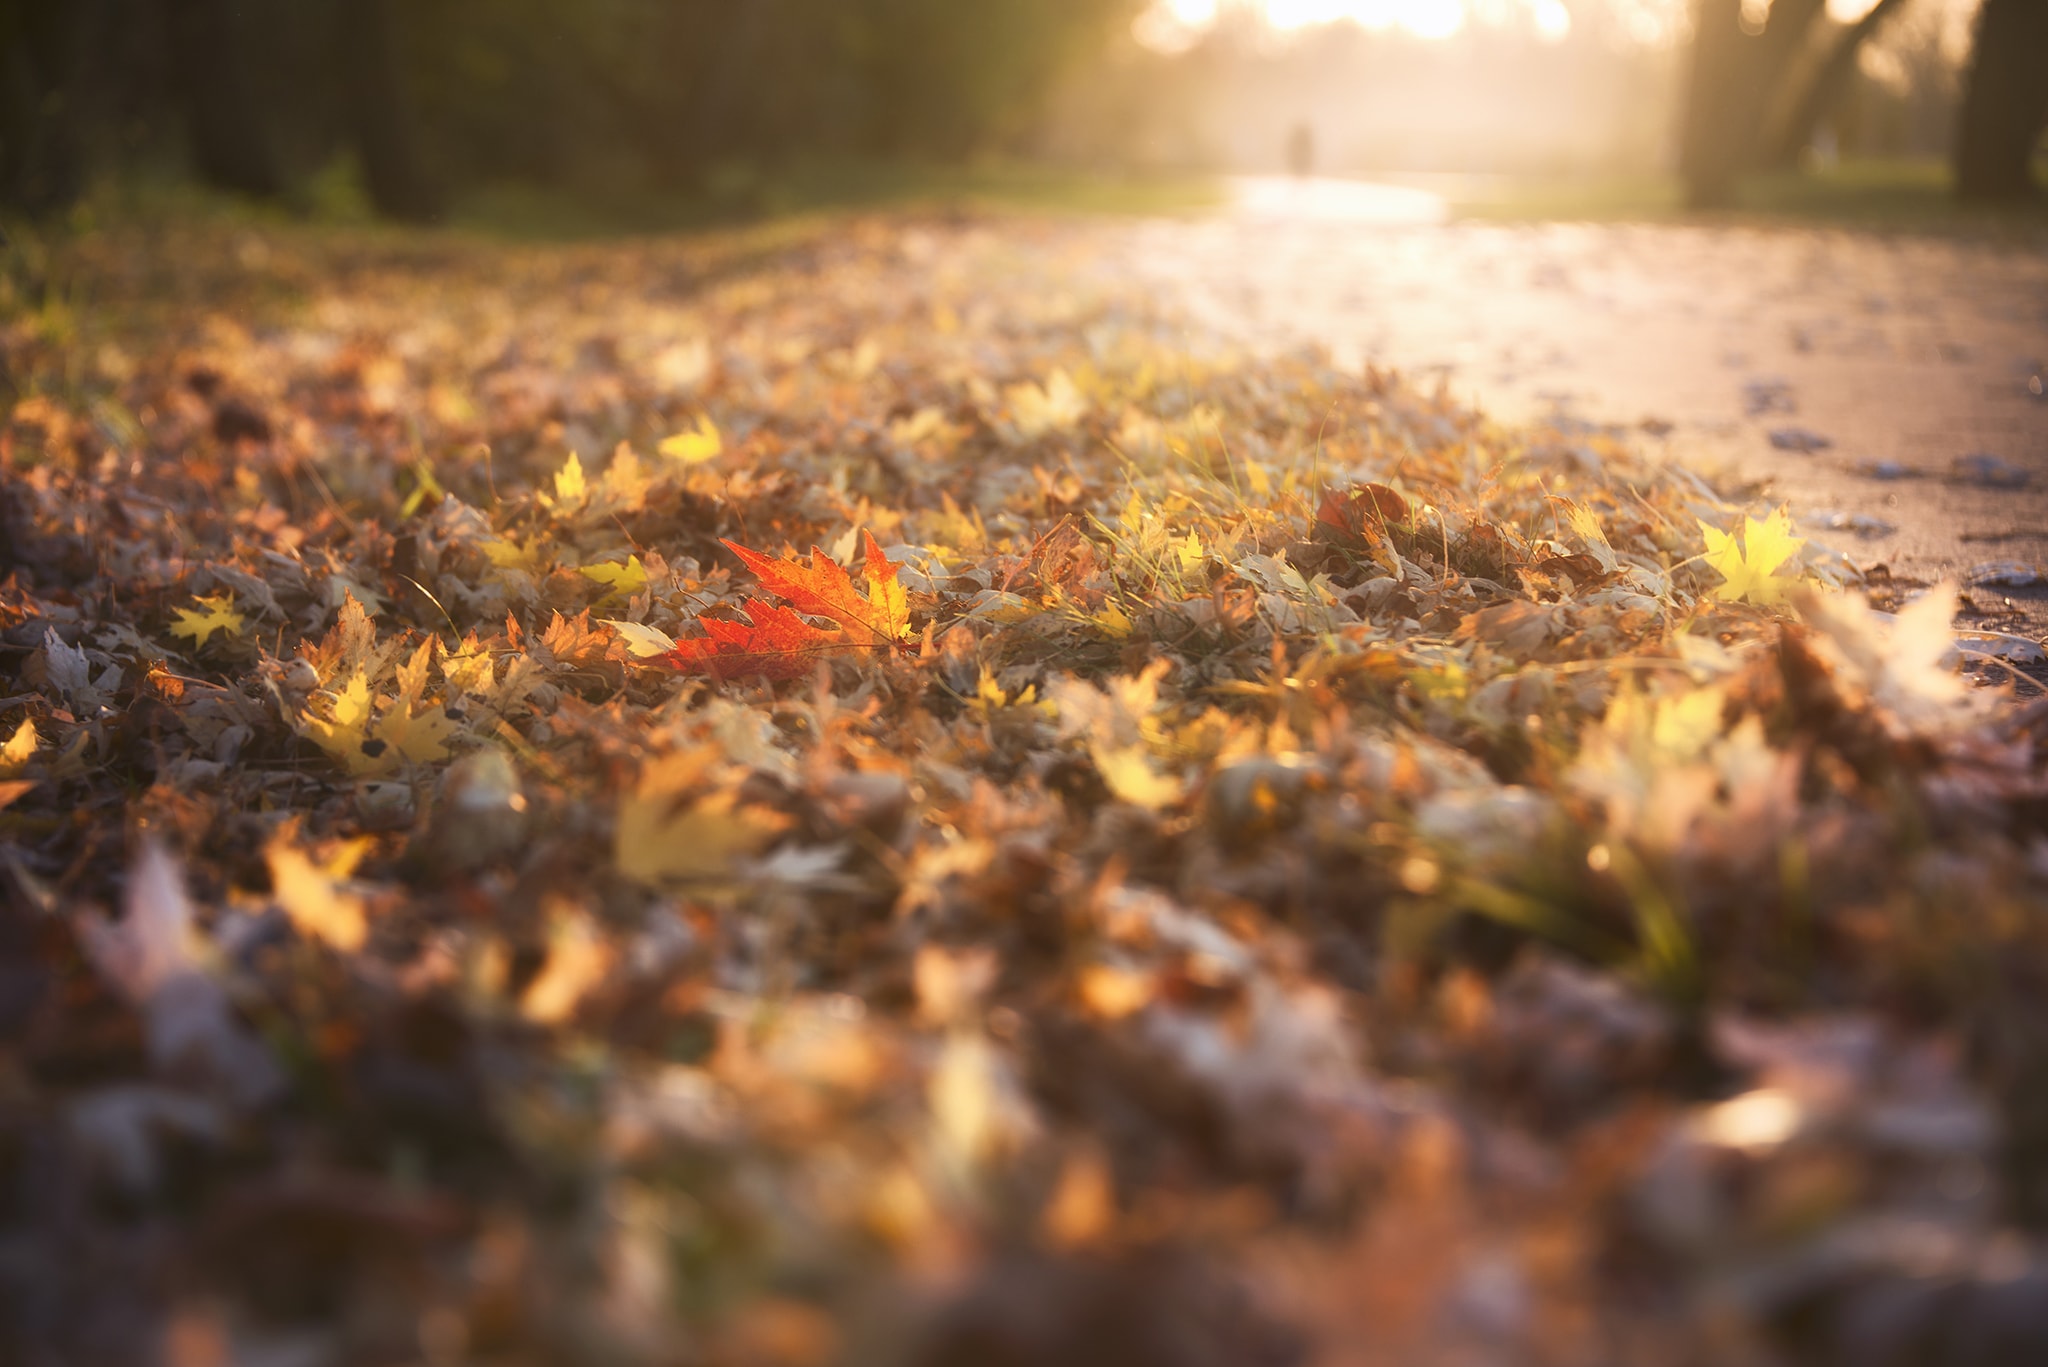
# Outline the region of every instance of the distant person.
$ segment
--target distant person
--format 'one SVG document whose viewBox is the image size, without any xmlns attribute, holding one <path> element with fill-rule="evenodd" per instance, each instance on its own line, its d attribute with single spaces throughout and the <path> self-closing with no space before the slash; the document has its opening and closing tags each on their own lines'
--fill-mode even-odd
<svg viewBox="0 0 2048 1367">
<path fill-rule="evenodd" d="M 1315 158 L 1315 140 L 1313 130 L 1306 121 L 1295 123 L 1289 134 L 1286 146 L 1286 160 L 1289 171 L 1295 178 L 1307 178 L 1313 173 Z"/>
</svg>

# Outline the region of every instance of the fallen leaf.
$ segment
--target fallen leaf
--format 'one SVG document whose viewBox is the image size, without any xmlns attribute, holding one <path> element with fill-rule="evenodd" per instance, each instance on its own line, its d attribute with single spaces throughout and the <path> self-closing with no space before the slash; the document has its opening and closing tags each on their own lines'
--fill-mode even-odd
<svg viewBox="0 0 2048 1367">
<path fill-rule="evenodd" d="M 1178 780 L 1158 773 L 1152 766 L 1142 746 L 1111 747 L 1097 744 L 1091 747 L 1091 755 L 1107 787 L 1120 800 L 1153 810 L 1168 806 L 1182 798 L 1184 790 Z"/>
<path fill-rule="evenodd" d="M 1724 533 L 1703 521 L 1699 522 L 1708 547 L 1704 559 L 1725 580 L 1714 592 L 1721 599 L 1768 605 L 1782 601 L 1787 590 L 1796 582 L 1796 576 L 1780 576 L 1775 572 L 1805 544 L 1804 539 L 1791 536 L 1790 512 L 1781 505 L 1764 519 L 1746 518 L 1742 545 L 1738 547 L 1734 532 Z"/>
<path fill-rule="evenodd" d="M 33 719 L 25 718 L 16 728 L 4 746 L 0 746 L 0 779 L 12 779 L 18 777 L 35 757 L 39 738 Z"/>
<path fill-rule="evenodd" d="M 899 582 L 897 570 L 869 533 L 861 533 L 868 595 L 863 599 L 844 570 L 816 547 L 807 562 L 770 558 L 730 540 L 724 543 L 755 573 L 764 586 L 788 600 L 796 611 L 755 598 L 744 601 L 745 623 L 709 616 L 697 619 L 706 635 L 678 641 L 660 657 L 679 672 L 704 673 L 727 680 L 757 677 L 778 680 L 803 677 L 826 652 L 900 645 L 910 634 L 907 592 Z M 829 618 L 840 627 L 836 632 L 818 628 L 797 615 L 799 611 Z"/>
<path fill-rule="evenodd" d="M 706 635 L 674 642 L 661 659 L 681 673 L 702 673 L 726 681 L 754 678 L 785 680 L 807 676 L 826 652 L 854 648 L 843 633 L 815 627 L 793 611 L 755 598 L 744 602 L 746 623 L 708 616 L 696 619 Z"/>
<path fill-rule="evenodd" d="M 580 1001 L 605 977 L 616 955 L 587 912 L 557 912 L 549 943 L 547 958 L 520 998 L 520 1011 L 527 1019 L 543 1025 L 557 1025 L 569 1019 Z"/>
<path fill-rule="evenodd" d="M 1088 413 L 1088 403 L 1065 369 L 1055 369 L 1043 385 L 1027 382 L 1009 387 L 1005 392 L 1012 418 L 1023 437 L 1032 438 L 1072 428 Z"/>
<path fill-rule="evenodd" d="M 347 954 L 361 950 L 368 936 L 368 926 L 363 899 L 340 889 L 337 882 L 346 878 L 369 847 L 367 838 L 348 842 L 335 856 L 318 865 L 303 851 L 281 837 L 273 840 L 265 850 L 275 898 L 299 931 Z"/>
<path fill-rule="evenodd" d="M 644 624 L 616 619 L 600 619 L 607 625 L 613 627 L 625 644 L 629 653 L 636 658 L 646 659 L 665 655 L 677 649 L 677 643 L 665 633 Z"/>
<path fill-rule="evenodd" d="M 714 748 L 702 748 L 673 755 L 646 767 L 633 793 L 621 801 L 614 830 L 614 863 L 624 876 L 652 887 L 717 885 L 730 880 L 739 862 L 755 854 L 788 825 L 779 814 L 756 805 L 741 803 L 733 791 L 698 792 L 705 775 L 722 760 Z"/>
<path fill-rule="evenodd" d="M 609 602 L 629 599 L 647 588 L 648 577 L 645 567 L 637 555 L 631 555 L 623 565 L 615 563 L 588 565 L 578 569 L 581 575 L 607 587 L 608 591 L 600 602 Z"/>
<path fill-rule="evenodd" d="M 199 610 L 181 609 L 175 613 L 176 621 L 170 630 L 172 635 L 191 639 L 195 648 L 202 648 L 215 632 L 224 631 L 232 638 L 238 638 L 244 629 L 245 617 L 234 609 L 234 598 L 232 594 L 195 597 Z"/>
<path fill-rule="evenodd" d="M 717 458 L 723 451 L 723 439 L 718 429 L 707 416 L 700 415 L 695 428 L 674 434 L 662 440 L 657 447 L 659 453 L 687 465 L 700 464 Z"/>
<path fill-rule="evenodd" d="M 1408 501 L 1398 492 L 1383 484 L 1369 483 L 1349 489 L 1328 491 L 1319 505 L 1316 519 L 1319 526 L 1330 528 L 1344 538 L 1374 546 L 1383 540 L 1388 524 L 1405 525 L 1411 522 L 1413 514 Z"/>
<path fill-rule="evenodd" d="M 571 451 L 562 469 L 553 476 L 553 504 L 559 508 L 571 510 L 581 507 L 588 499 L 589 487 L 578 453 Z"/>
<path fill-rule="evenodd" d="M 789 602 L 798 611 L 828 617 L 852 635 L 883 646 L 899 643 L 910 635 L 906 594 L 898 582 L 896 567 L 884 555 L 870 533 L 863 531 L 864 569 L 872 597 L 864 599 L 857 594 L 849 576 L 821 550 L 814 547 L 808 563 L 769 557 L 730 540 L 723 541 L 760 580 L 763 586 Z"/>
<path fill-rule="evenodd" d="M 77 922 L 81 942 L 99 972 L 142 1013 L 151 1062 L 162 1075 L 212 1090 L 242 1105 L 254 1105 L 274 1095 L 284 1080 L 270 1054 L 235 1020 L 224 992 L 202 968 L 193 913 L 177 864 L 165 848 L 153 840 L 146 843 L 128 876 L 123 917 L 117 924 L 89 916 Z"/>
</svg>

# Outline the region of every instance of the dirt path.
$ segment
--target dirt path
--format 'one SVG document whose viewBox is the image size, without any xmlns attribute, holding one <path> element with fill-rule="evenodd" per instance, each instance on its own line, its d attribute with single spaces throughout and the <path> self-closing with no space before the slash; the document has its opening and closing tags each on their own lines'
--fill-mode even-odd
<svg viewBox="0 0 2048 1367">
<path fill-rule="evenodd" d="M 1791 499 L 1801 524 L 1865 565 L 1887 564 L 1903 578 L 1981 581 L 1996 561 L 2048 567 L 2048 241 L 1988 242 L 1821 229 L 1602 224 L 1506 225 L 1448 222 L 1416 191 L 1375 194 L 1327 182 L 1303 192 L 1262 181 L 1245 185 L 1233 211 L 1200 221 L 1145 221 L 1116 242 L 1120 268 L 1171 292 L 1200 321 L 1268 343 L 1323 342 L 1343 359 L 1435 375 L 1494 415 L 1514 421 L 1556 415 L 1642 426 L 1644 439 L 1697 466 L 1767 483 L 1769 495 Z M 1980 606 L 2034 637 L 2048 634 L 2048 589 L 1992 584 L 1974 593 Z M 1955 464 L 1982 455 L 1971 476 Z"/>
</svg>

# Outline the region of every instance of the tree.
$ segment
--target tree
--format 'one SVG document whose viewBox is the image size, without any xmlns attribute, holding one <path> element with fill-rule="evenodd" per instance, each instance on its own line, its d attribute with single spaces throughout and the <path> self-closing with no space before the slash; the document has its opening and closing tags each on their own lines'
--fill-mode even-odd
<svg viewBox="0 0 2048 1367">
<path fill-rule="evenodd" d="M 0 202 L 33 213 L 45 213 L 66 207 L 83 188 L 86 166 L 80 134 L 79 109 L 86 42 L 86 3 L 49 5 L 33 0 L 0 0 Z"/>
<path fill-rule="evenodd" d="M 1979 14 L 1960 115 L 1953 167 L 1957 192 L 1965 200 L 2008 201 L 2029 197 L 2038 190 L 2031 175 L 2031 159 L 2048 119 L 2048 0 L 1985 0 Z"/>
<path fill-rule="evenodd" d="M 1689 205 L 1703 209 L 1731 204 L 1741 177 L 1766 166 L 1790 164 L 1810 141 L 1820 122 L 1840 98 L 1861 49 L 1902 6 L 1902 0 L 1880 0 L 1858 21 L 1845 27 L 1826 19 L 1826 0 L 1772 0 L 1764 17 L 1742 0 L 1697 0 L 1691 70 L 1682 113 L 1679 169 Z"/>
<path fill-rule="evenodd" d="M 439 216 L 440 196 L 421 165 L 408 90 L 401 64 L 391 0 L 357 0 L 338 14 L 347 84 L 348 121 L 372 203 L 382 215 L 406 221 L 423 221 Z"/>
<path fill-rule="evenodd" d="M 1800 154 L 1810 145 L 1823 120 L 1839 102 L 1855 69 L 1861 48 L 1904 6 L 1903 0 L 1879 0 L 1866 14 L 1839 34 L 1777 126 L 1768 155 L 1769 164 L 1784 168 L 1796 165 Z"/>
<path fill-rule="evenodd" d="M 164 0 L 166 24 L 182 100 L 193 163 L 203 180 L 216 188 L 268 198 L 280 194 L 285 186 L 284 172 L 251 88 L 246 40 L 236 7 L 224 0 Z"/>
</svg>

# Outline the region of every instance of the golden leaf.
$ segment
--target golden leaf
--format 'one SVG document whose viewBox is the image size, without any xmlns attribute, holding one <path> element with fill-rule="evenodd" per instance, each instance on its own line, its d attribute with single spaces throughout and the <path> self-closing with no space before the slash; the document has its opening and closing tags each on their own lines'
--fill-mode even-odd
<svg viewBox="0 0 2048 1367">
<path fill-rule="evenodd" d="M 38 734 L 32 718 L 22 721 L 5 745 L 0 747 L 0 779 L 12 779 L 18 777 L 35 757 L 38 743 Z"/>
<path fill-rule="evenodd" d="M 176 621 L 170 630 L 172 635 L 190 639 L 196 648 L 202 648 L 216 631 L 226 631 L 230 637 L 238 638 L 245 627 L 245 617 L 234 609 L 234 597 L 230 592 L 217 595 L 194 597 L 199 610 L 181 609 L 176 612 Z"/>
<path fill-rule="evenodd" d="M 309 710 L 300 717 L 303 732 L 356 777 L 372 777 L 388 773 L 404 762 L 423 763 L 448 757 L 445 740 L 457 727 L 439 706 L 419 711 L 419 690 L 423 686 L 424 658 L 432 643 L 427 643 L 415 654 L 412 664 L 401 669 L 401 695 L 372 726 L 374 709 L 366 675 L 358 669 L 335 698 L 325 718 Z"/>
<path fill-rule="evenodd" d="M 724 449 L 721 433 L 707 416 L 700 415 L 696 427 L 670 436 L 659 443 L 658 452 L 689 466 L 707 462 L 720 456 Z"/>
<path fill-rule="evenodd" d="M 704 746 L 670 754 L 646 765 L 633 792 L 619 807 L 614 836 L 615 863 L 621 873 L 634 880 L 655 887 L 673 884 L 716 884 L 728 879 L 736 862 L 755 853 L 788 824 L 780 815 L 763 808 L 738 805 L 736 793 L 730 791 L 692 796 L 724 757 L 715 746 Z"/>
<path fill-rule="evenodd" d="M 1779 602 L 1797 579 L 1775 574 L 1806 542 L 1791 535 L 1789 511 L 1782 505 L 1761 521 L 1746 517 L 1742 545 L 1739 549 L 1733 532 L 1724 533 L 1701 520 L 1700 524 L 1706 543 L 1705 562 L 1722 575 L 1724 581 L 1715 591 L 1716 596 L 1727 601 L 1746 600 L 1763 606 Z"/>
<path fill-rule="evenodd" d="M 317 864 L 303 851 L 278 838 L 266 848 L 265 857 L 270 870 L 275 897 L 299 932 L 349 954 L 361 949 L 367 938 L 368 926 L 362 899 L 339 889 L 336 882 L 347 878 L 371 844 L 366 838 L 348 842 L 331 859 Z"/>
<path fill-rule="evenodd" d="M 557 911 L 546 961 L 522 995 L 519 1009 L 526 1018 L 543 1025 L 555 1025 L 569 1019 L 584 996 L 604 979 L 615 955 L 590 917 L 582 911 Z"/>
<path fill-rule="evenodd" d="M 562 470 L 553 477 L 554 494 L 553 505 L 565 509 L 580 508 L 588 497 L 589 488 L 579 456 L 572 450 Z"/>
<path fill-rule="evenodd" d="M 1157 773 L 1152 767 L 1142 745 L 1111 747 L 1098 743 L 1091 746 L 1091 755 L 1106 785 L 1116 798 L 1134 805 L 1156 810 L 1178 801 L 1184 792 L 1178 779 Z"/>
<path fill-rule="evenodd" d="M 608 591 L 599 602 L 629 600 L 648 586 L 648 574 L 638 555 L 631 555 L 624 564 L 612 563 L 597 564 L 581 567 L 579 573 L 597 583 L 605 585 Z"/>
</svg>

